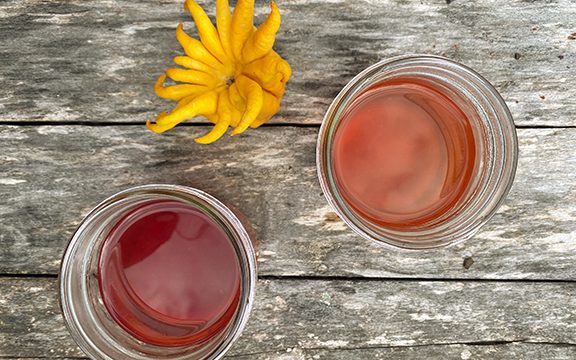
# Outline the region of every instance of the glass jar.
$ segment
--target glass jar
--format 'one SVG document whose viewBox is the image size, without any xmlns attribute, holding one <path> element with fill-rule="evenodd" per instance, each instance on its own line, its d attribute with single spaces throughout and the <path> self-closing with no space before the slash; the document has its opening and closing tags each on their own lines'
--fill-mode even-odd
<svg viewBox="0 0 576 360">
<path fill-rule="evenodd" d="M 382 61 L 364 70 L 349 82 L 333 101 L 326 114 L 320 129 L 317 145 L 317 170 L 321 186 L 326 199 L 347 225 L 364 238 L 376 241 L 392 249 L 429 249 L 455 244 L 470 238 L 492 217 L 504 199 L 512 184 L 516 170 L 518 153 L 516 132 L 512 117 L 503 99 L 489 82 L 470 68 L 448 59 L 436 56 L 416 55 L 398 57 Z M 399 82 L 407 78 L 436 89 L 460 109 L 468 120 L 473 136 L 475 157 L 471 169 L 470 181 L 457 200 L 443 213 L 421 224 L 398 228 L 387 226 L 364 215 L 348 201 L 335 173 L 334 152 L 335 137 L 344 116 L 361 94 L 386 82 Z"/>
<path fill-rule="evenodd" d="M 253 240 L 243 223 L 234 213 L 215 198 L 199 190 L 183 186 L 169 185 L 146 185 L 129 189 L 116 194 L 103 201 L 86 216 L 73 236 L 65 252 L 62 262 L 59 280 L 60 302 L 66 324 L 74 339 L 83 351 L 93 359 L 177 359 L 181 360 L 220 359 L 239 336 L 246 324 L 254 299 L 255 286 L 257 279 L 255 252 L 253 246 Z M 107 310 L 100 291 L 98 272 L 99 255 L 108 234 L 117 222 L 132 210 L 143 204 L 158 200 L 165 200 L 181 202 L 198 210 L 221 228 L 232 244 L 238 259 L 240 278 L 239 300 L 235 312 L 226 326 L 207 340 L 200 343 L 175 346 L 164 346 L 152 345 L 139 340 L 128 333 L 116 322 Z"/>
</svg>

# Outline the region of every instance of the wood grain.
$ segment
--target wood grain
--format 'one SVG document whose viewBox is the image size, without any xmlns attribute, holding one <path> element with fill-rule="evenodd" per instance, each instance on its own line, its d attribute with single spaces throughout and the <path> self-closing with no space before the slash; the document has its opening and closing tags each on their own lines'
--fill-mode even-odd
<svg viewBox="0 0 576 360">
<path fill-rule="evenodd" d="M 195 30 L 180 0 L 102 1 L 62 0 L 0 0 L 0 144 L 0 318 L 0 359 L 86 359 L 69 336 L 60 314 L 55 276 L 65 245 L 84 214 L 105 197 L 130 186 L 149 183 L 171 183 L 197 187 L 242 210 L 253 223 L 260 239 L 257 296 L 249 326 L 226 358 L 241 360 L 458 359 L 576 359 L 576 184 L 576 39 L 576 8 L 571 0 L 539 1 L 349 0 L 277 0 L 284 16 L 276 48 L 292 64 L 293 72 L 281 110 L 271 123 L 313 125 L 267 127 L 234 139 L 227 137 L 213 147 L 201 147 L 191 140 L 208 127 L 183 125 L 162 136 L 148 133 L 142 125 L 144 120 L 173 105 L 155 98 L 151 85 L 180 50 L 173 33 L 179 20 L 192 35 Z M 519 127 L 544 127 L 519 130 L 520 160 L 516 181 L 503 207 L 473 240 L 445 250 L 413 253 L 392 253 L 353 234 L 328 207 L 316 179 L 315 150 L 317 127 L 334 95 L 359 71 L 383 58 L 410 53 L 428 53 L 450 57 L 479 71 L 501 91 Z M 260 24 L 268 10 L 268 1 L 257 0 L 256 19 Z M 214 16 L 214 1 L 198 1 Z"/>
<path fill-rule="evenodd" d="M 539 359 L 572 360 L 576 355 L 576 350 L 570 346 L 542 344 L 511 343 L 513 344 L 483 345 L 463 345 L 459 344 L 447 345 L 433 345 L 402 347 L 371 347 L 359 349 L 343 350 L 315 349 L 302 349 L 296 348 L 278 352 L 266 352 L 248 355 L 229 356 L 225 359 L 244 360 L 306 360 L 310 359 L 319 360 L 380 359 L 392 360 L 396 359 L 403 360 L 407 359 L 416 360 L 443 359 L 467 360 L 504 359 L 530 360 Z"/>
<path fill-rule="evenodd" d="M 0 131 L 3 151 L 0 155 L 0 260 L 0 273 L 56 274 L 64 248 L 76 226 L 89 209 L 109 195 L 131 186 L 149 183 L 171 183 L 197 187 L 242 210 L 253 223 L 261 240 L 259 264 L 260 274 L 266 276 L 305 276 L 510 279 L 576 279 L 576 180 L 576 153 L 567 150 L 576 148 L 576 129 L 523 129 L 519 131 L 520 160 L 516 181 L 504 205 L 490 223 L 472 240 L 445 250 L 404 253 L 390 252 L 353 234 L 331 211 L 319 189 L 315 165 L 315 146 L 317 129 L 280 127 L 260 129 L 238 138 L 227 137 L 217 146 L 202 147 L 191 140 L 198 132 L 207 131 L 206 127 L 182 127 L 164 135 L 153 134 L 138 126 L 1 126 Z"/>
<path fill-rule="evenodd" d="M 575 31 L 576 8 L 571 0 L 544 2 L 517 0 L 504 2 L 492 1 L 479 2 L 430 0 L 416 1 L 393 0 L 327 1 L 280 0 L 279 4 L 283 12 L 283 24 L 278 37 L 277 48 L 292 64 L 294 75 L 289 84 L 282 111 L 272 122 L 319 124 L 330 101 L 344 84 L 365 67 L 382 59 L 401 54 L 424 53 L 443 55 L 471 66 L 495 84 L 509 105 L 518 125 L 576 126 L 576 42 L 568 37 Z M 151 88 L 155 78 L 169 66 L 171 57 L 181 52 L 174 37 L 175 25 L 184 20 L 188 29 L 195 30 L 178 0 L 151 1 L 8 0 L 0 2 L 0 83 L 0 122 L 46 121 L 57 122 L 140 122 L 173 105 L 155 98 Z M 268 2 L 258 1 L 256 23 L 264 20 Z M 202 1 L 210 14 L 214 14 L 213 1 Z"/>
<path fill-rule="evenodd" d="M 383 359 L 392 360 L 396 359 L 403 360 L 407 359 L 416 360 L 443 359 L 464 359 L 468 360 L 503 359 L 529 360 L 538 359 L 572 360 L 575 356 L 576 351 L 572 346 L 556 344 L 526 343 L 509 343 L 511 344 L 481 345 L 464 345 L 460 344 L 446 345 L 433 345 L 402 347 L 372 347 L 360 349 L 342 349 L 338 350 L 326 349 L 311 349 L 289 348 L 279 351 L 263 351 L 259 353 L 228 355 L 224 359 L 245 360 L 338 360 L 361 359 Z M 35 360 L 50 359 L 50 357 L 26 357 L 25 360 Z M 57 357 L 58 360 L 68 360 L 89 359 L 85 357 L 64 358 Z M 21 360 L 24 358 L 2 357 L 3 360 Z"/>
<path fill-rule="evenodd" d="M 354 349 L 350 350 L 310 349 L 289 348 L 285 350 L 256 353 L 245 355 L 228 355 L 224 359 L 245 360 L 338 360 L 361 359 L 382 359 L 393 360 L 398 359 L 403 360 L 407 359 L 416 360 L 443 359 L 464 359 L 468 360 L 503 359 L 529 360 L 538 359 L 572 360 L 576 351 L 573 347 L 553 344 L 538 344 L 512 343 L 510 344 L 486 345 L 462 345 L 458 344 L 450 345 L 429 345 L 425 346 L 377 348 Z M 68 360 L 89 359 L 84 357 L 66 358 L 57 357 L 58 360 Z M 47 359 L 51 357 L 27 357 L 26 360 L 37 360 Z M 2 360 L 22 360 L 22 358 L 3 357 Z"/>
<path fill-rule="evenodd" d="M 301 359 L 408 358 L 423 359 L 445 354 L 447 359 L 526 359 L 541 358 L 570 359 L 576 356 L 576 283 L 547 283 L 504 282 L 477 283 L 469 282 L 327 281 L 292 280 L 273 281 L 265 280 L 258 283 L 255 307 L 245 332 L 230 352 L 230 359 Z M 82 353 L 74 344 L 66 330 L 58 311 L 56 281 L 52 279 L 20 279 L 2 278 L 0 282 L 0 358 L 42 358 L 81 357 Z"/>
</svg>

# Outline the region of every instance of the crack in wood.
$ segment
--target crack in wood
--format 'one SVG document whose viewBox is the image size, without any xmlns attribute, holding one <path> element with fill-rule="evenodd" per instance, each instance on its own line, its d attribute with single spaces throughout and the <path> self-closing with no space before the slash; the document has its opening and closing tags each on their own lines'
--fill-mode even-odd
<svg viewBox="0 0 576 360">
<path fill-rule="evenodd" d="M 141 127 L 145 124 L 144 120 L 142 123 L 125 121 L 123 122 L 115 121 L 66 121 L 50 120 L 18 121 L 0 120 L 0 126 L 18 126 L 27 127 L 50 126 L 75 126 L 98 127 L 111 127 L 115 126 L 122 127 L 126 127 L 130 126 L 135 127 Z M 261 128 L 275 128 L 279 127 L 298 128 L 318 128 L 322 125 L 319 123 L 301 123 L 279 122 L 272 123 L 266 123 L 261 126 Z M 576 128 L 576 125 L 515 125 L 516 129 L 572 129 Z M 178 125 L 181 127 L 195 127 L 212 126 L 211 122 L 201 121 L 199 122 L 184 122 Z"/>
<path fill-rule="evenodd" d="M 50 120 L 42 121 L 44 120 L 26 121 L 4 121 L 0 120 L 0 126 L 14 126 L 29 127 L 52 126 L 56 127 L 59 126 L 75 126 L 98 127 L 111 127 L 115 126 L 122 127 L 144 127 L 146 121 L 138 122 L 129 122 L 127 121 L 123 122 L 101 121 L 66 121 Z M 259 127 L 263 128 L 265 127 L 274 128 L 278 127 L 299 128 L 319 128 L 321 124 L 309 123 L 299 123 L 278 122 L 274 123 L 266 123 Z M 197 122 L 184 122 L 178 125 L 181 127 L 196 127 L 213 126 L 213 124 L 205 121 L 201 121 Z"/>
<path fill-rule="evenodd" d="M 351 276 L 333 276 L 285 275 L 258 275 L 260 280 L 295 281 L 340 281 L 363 282 L 468 282 L 491 283 L 552 283 L 569 284 L 576 283 L 576 280 L 568 279 L 522 279 L 504 278 L 500 279 L 496 278 L 460 278 L 456 277 L 452 278 L 400 277 L 373 277 Z"/>
<path fill-rule="evenodd" d="M 11 279 L 9 278 L 20 279 L 56 279 L 58 278 L 58 274 L 50 273 L 30 274 L 8 273 L 2 273 L 4 274 L 0 274 L 0 278 Z"/>
<path fill-rule="evenodd" d="M 440 282 L 451 283 L 455 282 L 470 283 L 516 283 L 523 284 L 532 283 L 563 284 L 576 284 L 576 280 L 566 279 L 509 279 L 487 278 L 434 278 L 412 277 L 373 277 L 351 276 L 321 276 L 299 275 L 259 275 L 258 280 L 267 281 L 265 280 L 284 281 L 310 281 L 351 282 Z M 0 279 L 18 279 L 22 280 L 31 279 L 57 279 L 60 274 L 54 273 L 24 274 L 14 273 L 0 273 Z"/>
</svg>

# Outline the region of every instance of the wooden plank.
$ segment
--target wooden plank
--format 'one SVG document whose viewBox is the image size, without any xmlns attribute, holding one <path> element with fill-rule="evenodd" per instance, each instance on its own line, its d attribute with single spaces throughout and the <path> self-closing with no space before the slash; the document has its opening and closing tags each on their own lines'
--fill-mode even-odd
<svg viewBox="0 0 576 360">
<path fill-rule="evenodd" d="M 266 352 L 258 354 L 231 356 L 226 357 L 227 359 L 244 360 L 269 360 L 273 359 L 284 360 L 304 360 L 308 359 L 321 360 L 379 359 L 391 360 L 396 359 L 426 360 L 433 359 L 457 359 L 474 360 L 497 359 L 543 359 L 570 360 L 574 359 L 576 351 L 574 347 L 544 344 L 515 344 L 483 345 L 432 345 L 413 347 L 368 348 L 347 350 L 327 350 L 289 349 L 279 352 Z"/>
<path fill-rule="evenodd" d="M 434 345 L 414 347 L 400 347 L 332 350 L 328 349 L 318 350 L 291 348 L 280 351 L 265 351 L 257 354 L 239 355 L 228 355 L 224 359 L 245 360 L 305 360 L 309 359 L 320 360 L 380 359 L 392 360 L 397 359 L 405 360 L 454 359 L 476 360 L 495 359 L 542 359 L 573 360 L 576 352 L 572 346 L 568 346 L 545 344 L 537 344 L 513 343 L 511 344 L 485 345 Z M 84 357 L 66 358 L 57 357 L 58 360 L 68 360 L 89 359 Z M 40 360 L 48 358 L 27 357 L 26 360 Z M 3 360 L 22 360 L 22 358 L 3 358 Z"/>
<path fill-rule="evenodd" d="M 245 332 L 230 352 L 230 358 L 249 359 L 309 359 L 404 358 L 424 359 L 426 355 L 453 355 L 444 358 L 485 359 L 575 358 L 576 354 L 576 283 L 472 282 L 325 281 L 295 280 L 265 281 L 258 282 L 255 307 Z M 0 357 L 19 358 L 36 357 L 40 358 L 71 357 L 82 356 L 65 329 L 57 305 L 56 281 L 52 279 L 12 279 L 2 278 L 0 284 Z M 366 357 L 353 357 L 354 353 Z"/>
<path fill-rule="evenodd" d="M 467 64 L 486 76 L 502 93 L 519 125 L 576 126 L 576 41 L 570 39 L 576 16 L 576 8 L 571 0 L 544 2 L 517 0 L 502 2 L 488 0 L 479 2 L 431 0 L 417 1 L 391 0 L 382 1 L 364 0 L 358 1 L 342 0 L 326 1 L 281 0 L 279 4 L 283 12 L 283 24 L 278 37 L 277 48 L 291 63 L 294 71 L 281 113 L 272 121 L 278 123 L 319 123 L 329 103 L 342 86 L 363 68 L 384 58 L 407 53 L 427 53 L 444 55 Z M 174 37 L 175 25 L 184 20 L 188 29 L 194 29 L 179 0 L 155 1 L 74 1 L 8 0 L 0 3 L 0 80 L 4 85 L 0 90 L 0 121 L 118 121 L 139 123 L 172 105 L 154 98 L 152 87 L 155 77 L 169 66 L 171 57 L 181 52 Z M 257 22 L 263 21 L 267 9 L 266 1 L 257 1 Z M 214 1 L 203 1 L 210 14 L 214 15 Z"/>
<path fill-rule="evenodd" d="M 265 351 L 257 354 L 237 355 L 227 355 L 225 359 L 244 360 L 305 360 L 309 359 L 320 360 L 380 359 L 392 360 L 397 359 L 405 360 L 454 359 L 474 360 L 497 359 L 542 359 L 573 360 L 576 352 L 572 346 L 541 344 L 512 343 L 510 344 L 486 345 L 432 345 L 413 347 L 401 347 L 353 349 L 349 350 L 344 349 L 338 350 L 326 349 L 322 350 L 291 348 L 280 351 Z M 58 360 L 68 360 L 89 359 L 84 357 L 68 358 L 58 358 Z M 26 360 L 40 360 L 48 358 L 27 357 Z M 3 358 L 3 360 L 22 360 L 22 358 Z"/>
<path fill-rule="evenodd" d="M 519 131 L 521 157 L 515 185 L 501 210 L 479 235 L 466 243 L 444 250 L 409 253 L 390 252 L 355 235 L 331 212 L 318 185 L 315 164 L 316 128 L 267 128 L 254 131 L 245 136 L 224 139 L 216 146 L 201 147 L 192 141 L 198 132 L 207 131 L 205 127 L 183 127 L 163 136 L 150 133 L 138 126 L 41 126 L 1 126 L 0 136 L 3 146 L 0 165 L 0 273 L 57 273 L 62 252 L 74 229 L 85 213 L 105 197 L 130 186 L 148 183 L 175 183 L 200 188 L 241 209 L 254 224 L 261 241 L 259 266 L 260 274 L 280 276 L 290 275 L 435 278 L 576 279 L 576 179 L 576 154 L 568 149 L 576 149 L 576 129 L 525 129 Z"/>
</svg>

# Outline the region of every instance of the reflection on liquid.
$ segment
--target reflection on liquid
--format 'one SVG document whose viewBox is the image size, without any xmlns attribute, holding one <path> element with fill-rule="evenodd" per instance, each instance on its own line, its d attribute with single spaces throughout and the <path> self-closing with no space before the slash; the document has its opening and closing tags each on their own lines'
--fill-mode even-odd
<svg viewBox="0 0 576 360">
<path fill-rule="evenodd" d="M 102 296 L 107 309 L 121 326 L 131 334 L 144 342 L 165 346 L 188 344 L 204 340 L 219 331 L 233 317 L 239 299 L 240 275 L 238 259 L 232 244 L 222 229 L 203 214 L 189 205 L 175 201 L 155 201 L 143 205 L 126 215 L 111 231 L 100 254 L 99 278 Z"/>
<path fill-rule="evenodd" d="M 335 134 L 332 150 L 334 172 L 339 190 L 345 200 L 360 216 L 390 227 L 399 228 L 421 224 L 440 215 L 456 202 L 468 185 L 475 160 L 475 143 L 468 119 L 455 103 L 437 90 L 411 79 L 395 79 L 380 84 L 360 94 L 344 112 Z"/>
</svg>

